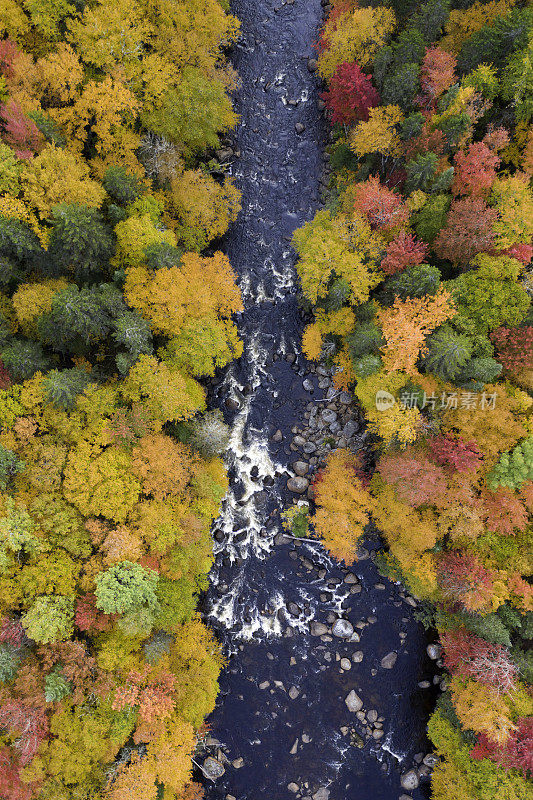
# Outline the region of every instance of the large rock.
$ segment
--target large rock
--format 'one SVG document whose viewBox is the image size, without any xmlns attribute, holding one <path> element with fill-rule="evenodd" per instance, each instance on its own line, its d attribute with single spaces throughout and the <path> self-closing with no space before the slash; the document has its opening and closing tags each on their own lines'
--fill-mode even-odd
<svg viewBox="0 0 533 800">
<path fill-rule="evenodd" d="M 312 796 L 312 800 L 328 800 L 330 795 L 330 791 L 324 787 L 320 787 Z"/>
<path fill-rule="evenodd" d="M 315 621 L 312 621 L 310 627 L 310 631 L 313 636 L 321 636 L 328 633 L 329 630 L 327 626 L 323 623 Z"/>
<path fill-rule="evenodd" d="M 336 620 L 332 627 L 332 633 L 335 637 L 340 638 L 350 638 L 354 632 L 353 626 L 349 620 L 343 619 L 342 618 Z"/>
<path fill-rule="evenodd" d="M 417 772 L 413 769 L 412 769 L 405 773 L 401 776 L 400 781 L 402 788 L 408 791 L 412 791 L 417 788 L 419 784 L 419 780 Z"/>
<path fill-rule="evenodd" d="M 396 663 L 397 657 L 397 652 L 390 652 L 381 659 L 381 667 L 384 669 L 392 669 Z"/>
<path fill-rule="evenodd" d="M 351 690 L 349 694 L 345 697 L 345 702 L 348 708 L 351 712 L 355 713 L 361 710 L 363 706 L 363 702 L 361 698 L 356 694 L 355 690 Z"/>
<path fill-rule="evenodd" d="M 307 462 L 299 460 L 293 463 L 293 469 L 297 476 L 302 477 L 306 475 L 309 470 L 309 466 Z"/>
<path fill-rule="evenodd" d="M 216 759 L 210 756 L 204 760 L 202 767 L 203 772 L 205 776 L 209 779 L 214 781 L 219 778 L 225 773 L 225 769 L 223 765 Z"/>
<path fill-rule="evenodd" d="M 306 477 L 297 476 L 295 477 L 291 477 L 287 482 L 287 488 L 292 492 L 300 494 L 304 493 L 307 489 L 309 485 L 309 481 Z"/>
<path fill-rule="evenodd" d="M 434 660 L 438 660 L 442 653 L 442 647 L 438 644 L 429 644 L 426 649 L 428 655 L 430 659 Z"/>
</svg>

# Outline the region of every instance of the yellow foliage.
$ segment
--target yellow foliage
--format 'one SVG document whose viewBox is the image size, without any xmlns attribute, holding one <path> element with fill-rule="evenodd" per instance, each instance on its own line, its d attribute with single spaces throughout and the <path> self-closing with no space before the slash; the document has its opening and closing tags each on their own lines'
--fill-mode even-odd
<svg viewBox="0 0 533 800">
<path fill-rule="evenodd" d="M 168 495 L 182 493 L 190 477 L 191 454 L 188 448 L 184 445 L 163 434 L 154 434 L 143 437 L 133 449 L 132 456 L 132 472 L 141 481 L 143 494 L 151 495 L 157 500 L 162 500 Z"/>
<path fill-rule="evenodd" d="M 36 332 L 35 323 L 38 317 L 51 311 L 53 297 L 69 284 L 64 278 L 51 279 L 35 283 L 21 284 L 13 295 L 12 300 L 16 315 L 22 329 L 27 336 L 33 336 Z"/>
<path fill-rule="evenodd" d="M 29 205 L 37 210 L 41 218 L 48 218 L 53 207 L 60 203 L 80 203 L 92 207 L 99 207 L 105 198 L 105 191 L 101 185 L 89 178 L 89 169 L 86 163 L 67 150 L 48 143 L 39 155 L 28 162 L 21 174 L 22 194 Z"/>
<path fill-rule="evenodd" d="M 231 179 L 227 177 L 221 185 L 201 170 L 187 170 L 173 180 L 170 189 L 171 193 L 170 206 L 171 213 L 177 215 L 179 224 L 175 226 L 176 232 L 187 248 L 202 250 L 208 242 L 223 235 L 235 220 L 241 208 L 240 201 L 241 193 L 234 185 Z"/>
<path fill-rule="evenodd" d="M 403 447 L 415 441 L 422 427 L 422 421 L 420 410 L 416 407 L 410 408 L 406 405 L 402 405 L 396 402 L 388 409 L 380 411 L 376 408 L 367 409 L 368 429 L 382 439 L 385 445 L 395 443 Z"/>
<path fill-rule="evenodd" d="M 447 290 L 440 289 L 434 297 L 402 299 L 396 298 L 391 308 L 381 308 L 377 315 L 382 328 L 386 343 L 381 349 L 384 365 L 387 371 L 403 370 L 408 374 L 414 369 L 424 343 L 425 337 L 445 321 L 454 315 L 455 311 L 450 294 Z"/>
<path fill-rule="evenodd" d="M 320 479 L 315 485 L 315 500 L 317 509 L 312 521 L 317 535 L 322 538 L 325 546 L 335 558 L 349 564 L 356 560 L 356 548 L 358 540 L 362 537 L 372 508 L 372 499 L 355 473 L 358 463 L 355 457 L 347 450 L 339 449 L 328 456 L 326 467 L 322 470 Z"/>
<path fill-rule="evenodd" d="M 37 86 L 41 94 L 41 102 L 54 105 L 66 103 L 72 101 L 76 95 L 79 87 L 83 80 L 84 72 L 78 56 L 67 43 L 60 42 L 54 51 L 38 60 L 35 67 L 35 78 Z"/>
<path fill-rule="evenodd" d="M 337 16 L 330 16 L 323 29 L 322 38 L 326 46 L 318 59 L 320 75 L 327 80 L 331 79 L 337 67 L 342 63 L 355 61 L 363 68 L 370 65 L 376 53 L 381 49 L 396 26 L 396 18 L 392 10 L 383 6 L 359 8 L 345 12 Z"/>
<path fill-rule="evenodd" d="M 529 186 L 529 176 L 522 174 L 517 174 L 496 179 L 491 190 L 491 204 L 495 206 L 498 211 L 498 218 L 493 225 L 493 230 L 496 234 L 495 245 L 497 249 L 506 249 L 518 243 L 530 244 L 533 236 L 533 192 Z"/>
<path fill-rule="evenodd" d="M 433 548 L 439 537 L 434 514 L 429 509 L 418 511 L 407 504 L 397 499 L 394 488 L 388 484 L 376 491 L 376 501 L 373 515 L 379 529 L 382 530 L 392 552 L 400 562 L 403 569 L 410 571 L 417 560 L 424 551 Z M 432 562 L 424 562 L 427 583 L 433 585 L 435 576 Z"/>
<path fill-rule="evenodd" d="M 439 47 L 454 53 L 459 53 L 463 44 L 475 33 L 484 26 L 490 24 L 497 16 L 503 16 L 516 4 L 516 0 L 491 0 L 485 3 L 478 0 L 469 8 L 451 11 L 445 26 L 445 36 L 439 41 Z"/>
<path fill-rule="evenodd" d="M 456 712 L 459 719 L 464 728 L 472 730 L 478 733 L 485 733 L 489 739 L 501 745 L 505 744 L 514 726 L 507 706 L 502 696 L 491 687 L 477 681 L 469 680 L 465 681 L 453 676 L 450 683 L 450 687 Z"/>
<path fill-rule="evenodd" d="M 0 0 L 0 33 L 3 37 L 6 33 L 8 38 L 16 41 L 29 30 L 30 26 L 29 20 L 21 8 L 19 3 L 14 0 Z"/>
<path fill-rule="evenodd" d="M 86 6 L 82 17 L 69 20 L 67 26 L 69 40 L 73 43 L 85 62 L 108 71 L 114 64 L 127 65 L 131 62 L 138 62 L 144 54 L 143 44 L 148 35 L 149 28 L 143 8 L 143 4 L 128 0 L 114 0 L 113 4 L 105 0 L 99 0 Z"/>
<path fill-rule="evenodd" d="M 182 375 L 178 372 L 171 372 L 166 364 L 152 356 L 142 355 L 131 370 L 122 388 L 123 397 L 130 402 L 142 402 L 144 409 L 154 420 L 162 424 L 172 420 L 178 421 L 190 418 L 196 411 L 205 409 L 205 394 L 201 386 L 191 378 Z"/>
<path fill-rule="evenodd" d="M 0 215 L 8 217 L 14 217 L 26 223 L 35 232 L 44 248 L 47 248 L 48 238 L 48 231 L 40 225 L 35 214 L 29 210 L 23 201 L 17 198 L 14 198 L 8 195 L 4 195 L 0 197 Z"/>
<path fill-rule="evenodd" d="M 372 107 L 369 112 L 369 120 L 359 122 L 350 133 L 349 144 L 351 150 L 360 157 L 373 153 L 380 153 L 386 156 L 399 155 L 401 148 L 401 141 L 398 134 L 397 125 L 403 120 L 403 115 L 399 107 L 394 105 Z"/>
</svg>

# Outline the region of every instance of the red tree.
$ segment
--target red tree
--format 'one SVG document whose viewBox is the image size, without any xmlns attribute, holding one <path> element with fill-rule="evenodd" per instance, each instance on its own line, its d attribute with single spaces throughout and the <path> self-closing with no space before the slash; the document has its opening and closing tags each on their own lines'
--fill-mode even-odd
<svg viewBox="0 0 533 800">
<path fill-rule="evenodd" d="M 509 328 L 502 326 L 492 331 L 490 336 L 496 348 L 497 358 L 503 366 L 506 372 L 512 376 L 517 376 L 524 370 L 528 370 L 533 369 L 533 326 Z"/>
<path fill-rule="evenodd" d="M 409 218 L 409 212 L 400 195 L 387 187 L 381 184 L 378 177 L 372 176 L 367 181 L 356 184 L 354 192 L 354 210 L 366 217 L 372 228 L 386 231 L 407 223 Z"/>
<path fill-rule="evenodd" d="M 477 760 L 487 758 L 497 763 L 506 770 L 514 768 L 523 772 L 526 776 L 533 774 L 533 717 L 520 717 L 517 722 L 516 729 L 512 731 L 508 739 L 502 747 L 492 741 L 484 734 L 479 735 L 477 743 L 471 752 L 471 756 Z"/>
<path fill-rule="evenodd" d="M 474 555 L 454 550 L 441 555 L 438 562 L 438 581 L 443 597 L 469 611 L 481 610 L 487 606 L 492 594 L 493 586 L 493 574 L 481 564 Z"/>
<path fill-rule="evenodd" d="M 459 150 L 454 157 L 454 178 L 452 186 L 453 195 L 466 195 L 486 197 L 496 178 L 496 170 L 500 163 L 500 157 L 483 142 L 476 142 L 470 144 L 466 151 Z"/>
<path fill-rule="evenodd" d="M 533 246 L 524 243 L 520 243 L 512 246 L 501 253 L 515 259 L 526 265 L 530 263 L 533 257 Z"/>
<path fill-rule="evenodd" d="M 495 237 L 492 228 L 498 217 L 498 212 L 494 209 L 488 207 L 481 197 L 467 197 L 453 202 L 447 219 L 446 225 L 439 233 L 434 242 L 434 249 L 439 257 L 450 261 L 454 264 L 466 266 L 475 255 L 481 252 L 488 252 L 493 249 Z"/>
<path fill-rule="evenodd" d="M 22 625 L 20 621 L 12 618 L 7 617 L 2 620 L 2 623 L 0 629 L 0 642 L 11 645 L 15 648 L 20 648 L 25 637 L 25 633 Z"/>
<path fill-rule="evenodd" d="M 465 442 L 461 437 L 452 437 L 444 435 L 439 435 L 428 438 L 428 444 L 432 458 L 440 465 L 449 467 L 458 472 L 465 472 L 479 468 L 482 457 L 482 453 L 475 442 Z"/>
<path fill-rule="evenodd" d="M 422 64 L 420 74 L 420 84 L 422 91 L 422 95 L 417 99 L 420 106 L 424 108 L 429 108 L 434 106 L 436 99 L 447 89 L 454 84 L 456 79 L 455 74 L 456 60 L 455 56 L 437 47 L 427 48 Z"/>
<path fill-rule="evenodd" d="M 426 458 L 423 454 L 407 449 L 401 453 L 388 455 L 381 458 L 378 464 L 379 471 L 386 483 L 393 485 L 399 499 L 415 507 L 426 504 L 430 504 L 442 498 L 446 494 L 447 484 L 444 471 Z"/>
<path fill-rule="evenodd" d="M 0 797 L 12 800 L 30 800 L 35 797 L 36 783 L 29 784 L 21 781 L 19 767 L 12 753 L 8 747 L 2 747 L 0 750 Z"/>
<path fill-rule="evenodd" d="M 24 766 L 31 762 L 41 742 L 48 737 L 49 725 L 44 709 L 25 704 L 19 700 L 8 700 L 0 706 L 0 727 L 6 728 L 10 734 L 17 734 L 18 738 L 15 745 L 19 754 L 19 765 Z"/>
<path fill-rule="evenodd" d="M 444 658 L 446 669 L 464 679 L 473 679 L 491 686 L 498 693 L 507 693 L 515 688 L 518 677 L 518 669 L 511 659 L 508 649 L 502 645 L 491 643 L 469 632 L 465 629 L 462 628 L 442 634 L 441 639 L 444 649 Z"/>
<path fill-rule="evenodd" d="M 333 123 L 352 124 L 359 120 L 368 121 L 369 117 L 369 109 L 380 104 L 380 98 L 378 92 L 372 84 L 370 77 L 364 73 L 356 63 L 344 62 L 338 66 L 330 81 L 329 90 L 321 95 L 331 113 L 331 119 Z"/>
<path fill-rule="evenodd" d="M 427 244 L 416 239 L 414 235 L 402 229 L 394 239 L 388 244 L 385 257 L 382 262 L 381 267 L 385 274 L 389 275 L 399 272 L 408 267 L 417 265 L 423 263 L 429 248 Z"/>
<path fill-rule="evenodd" d="M 13 63 L 20 54 L 20 51 L 17 45 L 10 39 L 0 41 L 0 71 L 4 76 L 8 78 L 13 76 Z"/>
<path fill-rule="evenodd" d="M 16 154 L 19 159 L 29 159 L 43 147 L 45 141 L 43 136 L 33 121 L 25 115 L 18 104 L 11 100 L 6 104 L 0 104 L 0 119 L 4 128 L 3 140 L 14 149 Z"/>
<path fill-rule="evenodd" d="M 523 504 L 518 496 L 513 492 L 507 489 L 501 488 L 494 492 L 486 491 L 483 497 L 483 502 L 484 518 L 488 529 L 497 533 L 505 535 L 514 535 L 518 529 L 520 532 L 526 528 L 528 521 L 528 514 Z"/>
</svg>

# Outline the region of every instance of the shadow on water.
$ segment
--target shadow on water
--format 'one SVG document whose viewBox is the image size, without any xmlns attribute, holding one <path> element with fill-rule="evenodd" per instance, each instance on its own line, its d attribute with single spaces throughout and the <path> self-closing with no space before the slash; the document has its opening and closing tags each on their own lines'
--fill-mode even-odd
<svg viewBox="0 0 533 800">
<path fill-rule="evenodd" d="M 243 210 L 224 243 L 243 292 L 245 309 L 237 321 L 244 346 L 243 357 L 229 368 L 212 389 L 213 404 L 221 406 L 233 427 L 228 462 L 231 486 L 214 529 L 216 556 L 211 586 L 203 602 L 207 618 L 221 640 L 229 660 L 221 678 L 221 694 L 208 724 L 231 763 L 216 784 L 205 780 L 207 799 L 234 797 L 238 800 L 282 800 L 296 796 L 287 785 L 297 783 L 304 797 L 327 787 L 330 800 L 396 800 L 401 793 L 399 774 L 411 766 L 413 753 L 423 750 L 428 697 L 416 684 L 430 674 L 424 635 L 401 588 L 381 579 L 370 557 L 352 567 L 362 586 L 358 594 L 318 543 L 280 543 L 278 510 L 286 500 L 286 481 L 295 455 L 288 447 L 292 426 L 300 424 L 311 397 L 302 385 L 306 364 L 299 348 L 303 324 L 297 305 L 291 232 L 313 216 L 319 205 L 319 177 L 323 169 L 324 124 L 317 108 L 319 85 L 307 66 L 322 18 L 320 0 L 234 0 L 232 10 L 242 22 L 242 35 L 232 58 L 244 84 L 235 99 L 241 119 L 234 146 L 241 152 L 231 168 L 243 196 Z M 348 710 L 343 698 L 354 688 L 368 709 L 374 709 L 384 718 L 382 739 L 352 747 L 345 725 L 363 733 L 356 715 Z M 360 624 L 360 641 L 330 640 L 309 634 L 311 620 L 325 621 L 329 612 Z M 380 668 L 381 657 L 393 650 L 399 654 L 393 670 Z M 351 670 L 341 671 L 337 656 L 351 659 Z M 280 428 L 284 439 L 276 445 L 271 436 Z M 419 788 L 411 795 L 417 800 L 424 796 Z M 299 123 L 306 127 L 299 135 L 294 125 Z M 351 657 L 362 650 L 362 662 Z M 318 389 L 312 398 L 324 397 Z"/>
</svg>

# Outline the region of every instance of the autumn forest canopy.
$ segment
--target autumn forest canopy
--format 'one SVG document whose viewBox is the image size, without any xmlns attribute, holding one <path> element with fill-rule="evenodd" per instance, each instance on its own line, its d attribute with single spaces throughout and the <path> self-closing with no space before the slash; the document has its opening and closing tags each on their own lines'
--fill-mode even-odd
<svg viewBox="0 0 533 800">
<path fill-rule="evenodd" d="M 226 446 L 227 429 L 217 413 L 206 413 L 204 380 L 243 351 L 232 316 L 242 305 L 228 259 L 215 245 L 240 210 L 240 194 L 213 157 L 220 136 L 237 123 L 229 95 L 238 79 L 224 58 L 240 27 L 223 0 L 0 0 L 0 797 L 4 800 L 156 800 L 193 800 L 204 795 L 191 779 L 191 758 L 217 694 L 222 655 L 196 611 L 198 594 L 205 586 L 213 554 L 209 530 L 228 482 L 219 454 Z"/>
<path fill-rule="evenodd" d="M 318 70 L 326 85 L 322 96 L 331 125 L 330 163 L 334 169 L 327 206 L 293 235 L 305 304 L 315 314 L 302 339 L 306 354 L 335 368 L 338 387 L 352 387 L 366 414 L 371 448 L 363 455 L 337 449 L 315 479 L 316 512 L 310 521 L 334 556 L 352 563 L 358 542 L 372 520 L 389 548 L 380 565 L 391 578 L 402 581 L 422 602 L 421 621 L 439 631 L 449 680 L 428 726 L 439 760 L 432 778 L 433 800 L 526 800 L 531 794 L 533 727 L 532 661 L 533 363 L 532 257 L 533 253 L 533 8 L 529 2 L 446 0 L 392 0 L 387 4 L 333 0 L 318 44 Z M 378 392 L 388 403 L 375 403 Z"/>
</svg>

